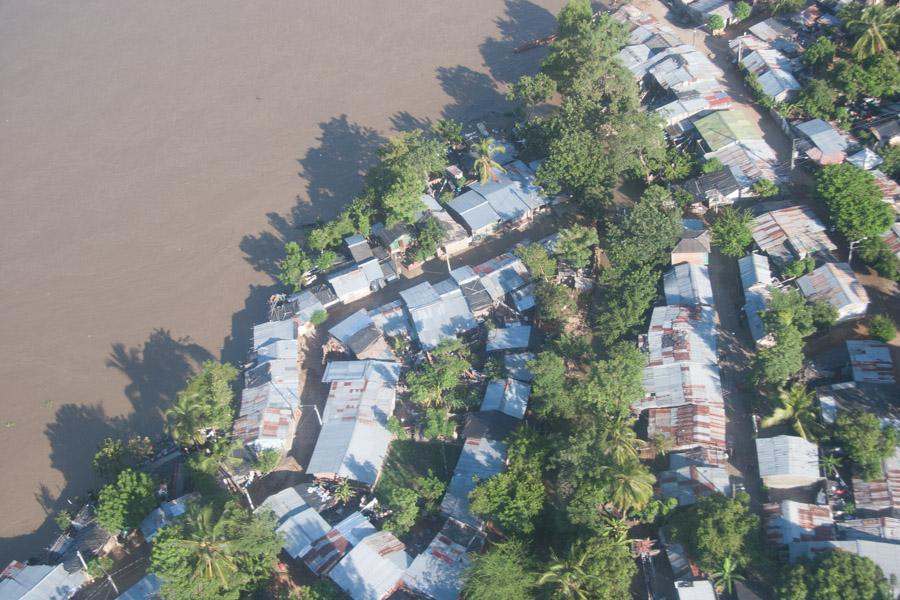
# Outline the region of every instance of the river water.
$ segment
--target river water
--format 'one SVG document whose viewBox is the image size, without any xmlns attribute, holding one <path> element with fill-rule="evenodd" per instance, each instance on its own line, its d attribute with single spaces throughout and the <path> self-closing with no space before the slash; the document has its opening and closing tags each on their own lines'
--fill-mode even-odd
<svg viewBox="0 0 900 600">
<path fill-rule="evenodd" d="M 331 216 L 353 196 L 376 147 L 393 133 L 446 115 L 462 120 L 509 109 L 502 97 L 502 84 L 537 69 L 543 50 L 514 55 L 511 48 L 552 32 L 561 1 L 295 0 L 253 2 L 4 0 L 0 5 L 0 448 L 3 482 L 0 488 L 0 563 L 35 555 L 53 537 L 52 515 L 70 499 L 93 486 L 89 460 L 102 437 L 161 430 L 161 414 L 195 364 L 207 358 L 239 360 L 246 352 L 251 324 L 263 318 L 265 301 L 273 290 L 271 274 L 284 240 L 298 236 L 296 225 Z"/>
</svg>

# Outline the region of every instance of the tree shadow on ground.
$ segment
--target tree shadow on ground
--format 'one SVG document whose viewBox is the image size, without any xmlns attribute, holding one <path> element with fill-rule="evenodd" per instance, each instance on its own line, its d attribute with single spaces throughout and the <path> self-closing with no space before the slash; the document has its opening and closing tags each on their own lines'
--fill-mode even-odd
<svg viewBox="0 0 900 600">
<path fill-rule="evenodd" d="M 539 47 L 516 55 L 513 50 L 531 41 L 546 37 L 556 32 L 557 25 L 555 15 L 544 8 L 526 0 L 507 0 L 505 14 L 495 20 L 500 33 L 500 38 L 488 37 L 479 47 L 482 57 L 492 76 L 496 81 L 504 83 L 513 83 L 523 74 L 532 75 L 538 72 L 542 60 L 549 52 L 547 47 Z"/>
<path fill-rule="evenodd" d="M 56 410 L 54 421 L 47 426 L 44 432 L 49 442 L 51 467 L 63 475 L 63 487 L 55 489 L 42 482 L 33 494 L 48 518 L 35 530 L 24 535 L 0 539 L 0 546 L 4 553 L 19 558 L 42 557 L 44 550 L 58 532 L 53 518 L 60 510 L 77 508 L 79 498 L 85 498 L 90 491 L 102 483 L 92 471 L 91 460 L 100 442 L 106 437 L 123 438 L 135 434 L 158 435 L 163 431 L 164 411 L 171 403 L 187 378 L 202 361 L 214 358 L 210 353 L 187 337 L 175 338 L 167 329 L 154 329 L 143 344 L 131 348 L 120 342 L 113 345 L 105 365 L 123 373 L 128 379 L 124 392 L 131 405 L 131 412 L 125 416 L 108 415 L 101 404 L 64 404 Z"/>
</svg>

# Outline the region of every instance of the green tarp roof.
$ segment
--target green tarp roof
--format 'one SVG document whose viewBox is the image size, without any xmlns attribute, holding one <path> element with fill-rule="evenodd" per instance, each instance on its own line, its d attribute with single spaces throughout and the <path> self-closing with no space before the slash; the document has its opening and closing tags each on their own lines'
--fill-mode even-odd
<svg viewBox="0 0 900 600">
<path fill-rule="evenodd" d="M 694 122 L 695 126 L 712 151 L 716 151 L 740 140 L 756 139 L 760 138 L 759 132 L 739 111 L 717 111 Z"/>
</svg>

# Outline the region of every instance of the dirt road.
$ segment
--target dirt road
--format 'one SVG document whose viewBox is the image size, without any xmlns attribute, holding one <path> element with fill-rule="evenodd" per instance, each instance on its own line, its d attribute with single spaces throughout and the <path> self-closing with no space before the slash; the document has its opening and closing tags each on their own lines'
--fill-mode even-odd
<svg viewBox="0 0 900 600">
<path fill-rule="evenodd" d="M 552 32 L 561 0 L 464 0 L 452 3 L 425 3 L 407 0 L 308 2 L 141 2 L 14 0 L 0 4 L 0 338 L 0 380 L 4 381 L 0 436 L 4 484 L 0 490 L 0 562 L 33 556 L 52 534 L 52 515 L 67 499 L 91 486 L 89 461 L 96 445 L 106 435 L 159 431 L 162 412 L 196 362 L 208 358 L 240 359 L 245 353 L 251 324 L 263 317 L 275 263 L 284 240 L 299 235 L 295 225 L 333 214 L 353 196 L 376 147 L 391 133 L 445 115 L 464 120 L 492 111 L 509 110 L 497 85 L 537 69 L 544 49 L 514 56 L 512 48 Z"/>
</svg>

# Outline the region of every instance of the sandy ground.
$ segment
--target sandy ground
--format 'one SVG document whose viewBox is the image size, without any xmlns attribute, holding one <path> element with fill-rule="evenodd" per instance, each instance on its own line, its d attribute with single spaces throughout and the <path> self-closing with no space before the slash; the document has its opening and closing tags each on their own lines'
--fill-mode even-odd
<svg viewBox="0 0 900 600">
<path fill-rule="evenodd" d="M 0 447 L 4 485 L 0 489 L 0 563 L 37 554 L 54 530 L 48 515 L 91 485 L 89 461 L 97 442 L 107 435 L 159 431 L 162 412 L 196 361 L 208 358 L 240 359 L 247 349 L 250 324 L 262 318 L 264 304 L 272 290 L 271 272 L 284 239 L 298 237 L 296 225 L 334 214 L 359 188 L 359 176 L 386 135 L 444 115 L 465 119 L 508 109 L 497 86 L 536 69 L 543 50 L 513 56 L 512 47 L 552 32 L 561 0 L 461 0 L 451 3 L 405 0 L 305 2 L 147 2 L 8 0 L 0 5 L 0 378 L 3 382 Z"/>
</svg>

